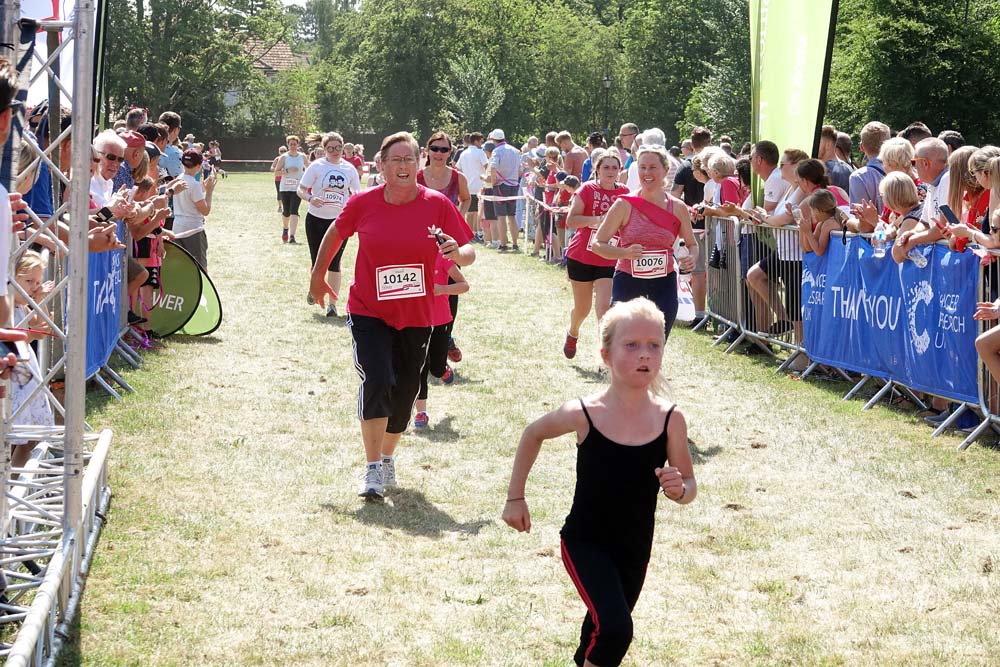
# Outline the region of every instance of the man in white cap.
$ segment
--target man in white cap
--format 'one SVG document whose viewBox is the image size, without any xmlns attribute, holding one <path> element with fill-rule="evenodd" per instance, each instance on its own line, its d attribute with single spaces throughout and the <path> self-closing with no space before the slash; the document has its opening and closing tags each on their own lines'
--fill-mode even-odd
<svg viewBox="0 0 1000 667">
<path fill-rule="evenodd" d="M 496 144 L 490 162 L 490 171 L 496 194 L 502 198 L 514 197 L 518 195 L 520 163 L 520 151 L 506 142 L 504 131 L 498 128 L 489 133 L 489 139 Z M 509 229 L 513 244 L 512 249 L 516 251 L 519 249 L 517 244 L 518 234 L 516 219 L 516 199 L 511 199 L 504 201 L 496 201 L 494 207 L 497 217 L 492 238 L 500 240 L 499 250 L 504 251 L 508 250 L 507 235 Z"/>
</svg>

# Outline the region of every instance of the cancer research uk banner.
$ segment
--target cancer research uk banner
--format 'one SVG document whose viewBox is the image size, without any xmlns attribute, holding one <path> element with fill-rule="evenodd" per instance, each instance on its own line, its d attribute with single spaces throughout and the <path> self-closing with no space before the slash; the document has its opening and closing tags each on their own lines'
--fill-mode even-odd
<svg viewBox="0 0 1000 667">
<path fill-rule="evenodd" d="M 824 256 L 806 253 L 803 264 L 803 317 L 805 346 L 811 359 L 840 368 L 900 382 L 906 386 L 959 401 L 977 402 L 977 355 L 974 344 L 977 331 L 973 318 L 977 299 L 978 259 L 971 253 L 956 253 L 938 245 L 918 246 L 927 264 L 921 268 L 912 261 L 895 264 L 888 249 L 885 257 L 875 258 L 869 242 L 854 236 L 845 243 L 833 237 Z"/>
<path fill-rule="evenodd" d="M 88 253 L 88 303 L 86 349 L 86 377 L 90 377 L 106 364 L 116 345 L 119 338 L 122 276 L 122 260 L 123 254 L 119 249 L 97 253 Z"/>
</svg>

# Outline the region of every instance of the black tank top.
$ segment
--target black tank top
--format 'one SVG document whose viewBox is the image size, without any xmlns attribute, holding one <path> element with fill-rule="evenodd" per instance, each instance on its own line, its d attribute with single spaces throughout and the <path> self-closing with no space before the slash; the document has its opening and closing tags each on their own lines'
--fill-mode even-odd
<svg viewBox="0 0 1000 667">
<path fill-rule="evenodd" d="M 596 428 L 581 399 L 581 404 L 590 429 L 584 441 L 578 444 L 577 475 L 573 504 L 561 532 L 562 538 L 583 540 L 604 546 L 629 559 L 643 563 L 649 560 L 653 538 L 656 503 L 661 489 L 654 471 L 666 462 L 667 427 L 675 405 L 667 412 L 663 432 L 649 443 L 636 446 L 621 445 L 609 439 Z"/>
</svg>

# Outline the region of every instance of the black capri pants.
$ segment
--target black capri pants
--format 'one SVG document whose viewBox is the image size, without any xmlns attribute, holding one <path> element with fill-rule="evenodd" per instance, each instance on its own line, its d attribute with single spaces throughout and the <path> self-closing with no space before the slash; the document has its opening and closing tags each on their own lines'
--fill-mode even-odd
<svg viewBox="0 0 1000 667">
<path fill-rule="evenodd" d="M 647 279 L 643 278 L 636 278 L 626 272 L 616 271 L 613 276 L 612 283 L 612 304 L 624 301 L 628 301 L 641 296 L 648 298 L 657 306 L 664 315 L 665 321 L 665 338 L 669 338 L 670 333 L 678 311 L 677 273 L 673 272 L 663 277 Z"/>
<path fill-rule="evenodd" d="M 588 610 L 581 627 L 580 643 L 574 655 L 575 664 L 582 667 L 586 659 L 601 667 L 616 667 L 620 665 L 633 639 L 633 624 L 631 615 L 641 592 L 647 569 L 647 563 L 634 561 L 614 553 L 611 549 L 585 541 L 563 539 L 561 546 L 563 563 Z"/>
<path fill-rule="evenodd" d="M 311 258 L 311 265 L 315 266 L 319 250 L 322 240 L 330 226 L 335 223 L 336 219 L 326 219 L 317 217 L 307 212 L 305 222 L 306 236 Z M 333 272 L 341 272 L 341 260 L 349 239 L 344 239 L 342 245 L 332 259 L 328 267 L 328 271 Z"/>
<path fill-rule="evenodd" d="M 433 327 L 410 327 L 399 330 L 393 328 L 377 318 L 351 314 L 347 320 L 353 341 L 354 363 L 361 380 L 359 392 L 358 413 L 361 420 L 388 418 L 386 432 L 396 434 L 404 432 L 408 426 L 413 405 L 420 386 L 420 374 L 427 356 L 428 344 Z"/>
<path fill-rule="evenodd" d="M 301 203 L 301 199 L 298 195 L 297 191 L 279 191 L 279 200 L 282 206 L 282 217 L 299 216 L 299 208 Z"/>
</svg>

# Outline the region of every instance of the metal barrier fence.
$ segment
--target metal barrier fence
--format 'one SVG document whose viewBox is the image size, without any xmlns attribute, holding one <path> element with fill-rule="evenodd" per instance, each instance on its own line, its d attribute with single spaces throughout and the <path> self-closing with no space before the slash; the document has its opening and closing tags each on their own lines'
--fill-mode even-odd
<svg viewBox="0 0 1000 667">
<path fill-rule="evenodd" d="M 26 302 L 28 311 L 14 325 L 25 326 L 33 314 L 46 323 L 55 337 L 39 346 L 39 373 L 32 372 L 38 385 L 31 396 L 42 396 L 65 421 L 57 426 L 13 425 L 8 401 L 4 401 L 4 451 L 0 461 L 0 523 L 5 528 L 0 540 L 0 624 L 20 624 L 13 644 L 0 644 L 0 655 L 12 666 L 54 664 L 60 646 L 69 631 L 110 496 L 106 478 L 106 461 L 112 433 L 85 433 L 86 351 L 89 179 L 91 161 L 90 132 L 93 122 L 94 47 L 96 6 L 93 0 L 77 0 L 69 20 L 22 20 L 19 0 L 0 3 L 0 50 L 16 48 L 10 61 L 19 63 L 23 79 L 48 81 L 48 133 L 44 136 L 14 135 L 14 155 L 23 150 L 28 157 L 14 180 L 32 179 L 35 168 L 44 164 L 51 177 L 53 214 L 44 219 L 30 211 L 31 223 L 23 240 L 14 240 L 10 267 L 37 240 L 51 247 L 49 277 L 57 283 L 55 289 L 38 304 L 15 283 L 12 269 L 10 288 Z M 15 470 L 10 467 L 13 442 L 38 442 L 26 467 Z M 84 135 L 71 143 L 70 164 L 60 164 L 60 152 L 79 127 Z M 31 51 L 36 31 L 46 35 L 47 54 Z M 65 398 L 59 401 L 50 388 L 51 380 L 65 378 Z M 68 243 L 61 242 L 55 227 L 60 218 L 69 222 Z M 71 108 L 71 124 L 66 130 L 59 129 L 63 105 Z M 72 71 L 72 85 L 61 74 Z M 38 69 L 30 75 L 32 57 Z"/>
<path fill-rule="evenodd" d="M 808 351 L 804 346 L 801 312 L 803 293 L 802 253 L 797 225 L 778 228 L 743 223 L 733 218 L 711 218 L 706 220 L 706 251 L 711 258 L 713 248 L 718 248 L 718 262 L 710 262 L 708 269 L 708 316 L 721 334 L 712 344 L 729 343 L 726 352 L 732 352 L 745 341 L 755 344 L 776 358 L 774 346 L 789 352 L 776 371 L 799 370 L 803 379 L 808 377 L 821 365 L 808 359 Z M 835 378 L 848 381 L 853 385 L 843 398 L 847 400 L 855 396 L 871 381 L 881 385 L 862 409 L 868 409 L 887 397 L 903 396 L 922 409 L 927 409 L 926 397 L 942 398 L 955 404 L 951 414 L 933 431 L 932 437 L 936 437 L 952 426 L 962 415 L 970 411 L 978 412 L 980 421 L 957 448 L 964 450 L 990 427 L 1000 434 L 1000 381 L 992 377 L 977 354 L 979 403 L 975 404 L 956 401 L 923 390 L 924 399 L 913 389 L 898 382 L 850 372 L 837 367 L 826 367 Z M 978 284 L 979 301 L 994 301 L 1000 288 L 1000 271 L 995 261 L 982 270 Z M 829 243 L 847 242 L 843 233 L 834 232 Z M 980 322 L 979 334 L 988 331 L 994 323 Z M 859 236 L 848 234 L 846 238 Z"/>
</svg>

